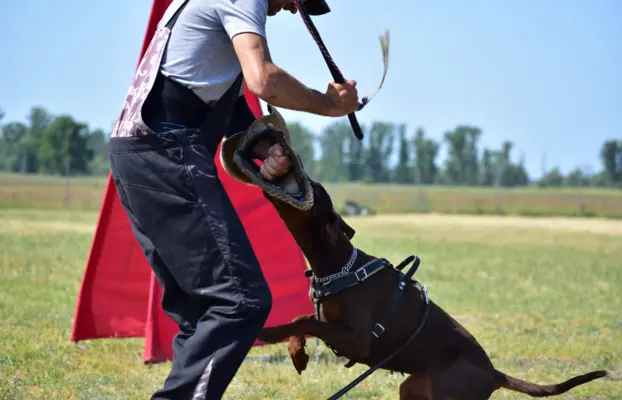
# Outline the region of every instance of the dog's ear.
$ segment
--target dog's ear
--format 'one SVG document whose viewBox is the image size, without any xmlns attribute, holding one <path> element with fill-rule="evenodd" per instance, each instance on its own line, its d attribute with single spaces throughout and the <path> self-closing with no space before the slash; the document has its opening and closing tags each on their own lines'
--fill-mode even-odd
<svg viewBox="0 0 622 400">
<path fill-rule="evenodd" d="M 322 228 L 322 240 L 326 243 L 330 245 L 336 245 L 339 235 L 341 231 L 340 226 L 339 219 L 331 218 Z"/>
<path fill-rule="evenodd" d="M 332 245 L 336 244 L 340 234 L 343 233 L 350 241 L 355 234 L 355 230 L 345 222 L 337 212 L 333 212 L 332 217 L 322 228 L 322 238 L 325 243 Z"/>
<path fill-rule="evenodd" d="M 340 230 L 344 233 L 349 240 L 351 240 L 354 236 L 356 232 L 352 227 L 345 222 L 339 214 L 335 212 L 336 215 L 339 221 L 339 226 Z"/>
</svg>

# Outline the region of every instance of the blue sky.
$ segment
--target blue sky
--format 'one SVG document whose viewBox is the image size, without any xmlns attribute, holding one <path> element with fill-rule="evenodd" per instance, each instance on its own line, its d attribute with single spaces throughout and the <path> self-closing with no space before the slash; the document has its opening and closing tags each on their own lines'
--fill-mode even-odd
<svg viewBox="0 0 622 400">
<path fill-rule="evenodd" d="M 408 124 L 410 135 L 421 125 L 429 136 L 441 140 L 444 132 L 460 124 L 476 125 L 483 130 L 481 146 L 499 147 L 505 138 L 514 141 L 513 159 L 517 161 L 523 152 L 530 177 L 540 177 L 543 154 L 548 168 L 558 165 L 564 173 L 578 166 L 590 165 L 593 171 L 600 170 L 599 149 L 605 138 L 622 138 L 622 0 L 507 1 L 331 0 L 332 14 L 313 19 L 326 44 L 346 78 L 357 80 L 361 96 L 373 93 L 381 77 L 382 67 L 378 36 L 388 28 L 391 32 L 390 66 L 384 88 L 358 116 L 360 123 L 382 120 Z M 109 130 L 118 112 L 137 61 L 152 0 L 109 0 L 96 2 L 72 0 L 3 0 L 0 4 L 0 34 L 2 38 L 0 72 L 0 106 L 6 113 L 5 121 L 24 120 L 31 106 L 39 104 L 55 114 L 68 113 L 94 127 Z M 269 45 L 276 63 L 310 86 L 323 91 L 331 77 L 300 16 L 283 13 L 268 20 Z M 283 111 L 288 122 L 298 120 L 317 132 L 333 119 L 297 112 Z M 443 145 L 439 159 L 443 161 L 447 148 Z"/>
</svg>

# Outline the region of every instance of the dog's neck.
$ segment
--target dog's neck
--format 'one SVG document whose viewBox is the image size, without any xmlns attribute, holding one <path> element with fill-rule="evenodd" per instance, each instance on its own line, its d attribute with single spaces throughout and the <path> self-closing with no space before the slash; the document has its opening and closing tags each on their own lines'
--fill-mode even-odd
<svg viewBox="0 0 622 400">
<path fill-rule="evenodd" d="M 317 241 L 306 241 L 306 245 L 299 242 L 299 245 L 308 262 L 313 273 L 318 279 L 329 277 L 339 273 L 345 270 L 349 272 L 356 270 L 356 269 L 374 258 L 355 247 L 345 235 L 340 234 L 335 244 L 329 244 Z"/>
<path fill-rule="evenodd" d="M 311 269 L 316 277 L 320 278 L 327 277 L 340 272 L 346 265 L 351 268 L 352 264 L 358 261 L 358 251 L 344 235 L 340 235 L 335 245 L 322 243 L 322 246 L 314 246 L 306 251 L 303 248 L 303 252 L 309 263 Z"/>
<path fill-rule="evenodd" d="M 374 258 L 355 248 L 344 231 L 351 235 L 349 228 L 343 229 L 341 218 L 334 211 L 330 197 L 320 184 L 313 182 L 315 202 L 311 210 L 303 211 L 295 209 L 290 205 L 265 194 L 266 198 L 273 204 L 280 217 L 307 260 L 314 275 L 318 278 L 326 277 L 340 272 L 345 266 L 350 270 L 354 270 Z"/>
</svg>

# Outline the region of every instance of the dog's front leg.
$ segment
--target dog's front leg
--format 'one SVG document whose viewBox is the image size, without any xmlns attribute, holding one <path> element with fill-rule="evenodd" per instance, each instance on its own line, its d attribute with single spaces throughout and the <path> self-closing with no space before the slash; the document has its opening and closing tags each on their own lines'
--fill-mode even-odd
<svg viewBox="0 0 622 400">
<path fill-rule="evenodd" d="M 306 340 L 304 336 L 301 335 L 297 336 L 290 336 L 289 340 L 288 349 L 289 354 L 295 368 L 299 374 L 306 369 L 309 359 L 309 357 L 306 353 L 305 348 Z M 305 319 L 316 319 L 315 314 L 308 314 L 304 315 L 301 315 L 295 318 L 293 321 L 294 322 Z"/>
<path fill-rule="evenodd" d="M 369 353 L 370 343 L 371 339 L 369 335 L 360 335 L 348 329 L 315 319 L 307 318 L 297 318 L 293 322 L 272 327 L 263 328 L 258 337 L 259 340 L 269 343 L 276 343 L 293 336 L 298 337 L 309 335 L 320 339 L 332 347 L 344 356 L 353 359 L 363 359 L 367 357 Z"/>
</svg>

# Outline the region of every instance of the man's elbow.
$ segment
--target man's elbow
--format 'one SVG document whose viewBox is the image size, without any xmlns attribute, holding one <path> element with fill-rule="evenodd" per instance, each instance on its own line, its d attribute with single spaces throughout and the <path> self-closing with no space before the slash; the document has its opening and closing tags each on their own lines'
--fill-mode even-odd
<svg viewBox="0 0 622 400">
<path fill-rule="evenodd" d="M 278 68 L 272 64 L 268 64 L 258 72 L 245 77 L 247 87 L 249 91 L 259 98 L 268 102 L 275 98 L 277 85 L 276 81 L 278 78 Z"/>
</svg>

